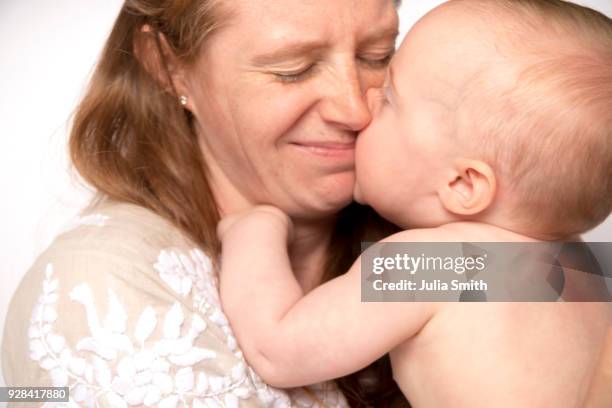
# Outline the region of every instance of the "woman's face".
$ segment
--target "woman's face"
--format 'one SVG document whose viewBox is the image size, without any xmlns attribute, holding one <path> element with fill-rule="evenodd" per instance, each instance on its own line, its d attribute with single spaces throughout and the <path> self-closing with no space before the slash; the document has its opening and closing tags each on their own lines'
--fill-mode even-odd
<svg viewBox="0 0 612 408">
<path fill-rule="evenodd" d="M 364 98 L 368 88 L 381 86 L 389 59 L 393 52 L 398 23 L 397 13 L 391 0 L 239 0 L 232 2 L 233 15 L 228 23 L 209 39 L 195 65 L 185 76 L 185 92 L 189 99 L 187 107 L 195 114 L 196 128 L 211 175 L 211 183 L 223 212 L 237 211 L 251 204 L 266 203 L 276 205 L 294 217 L 316 218 L 335 213 L 351 201 L 354 183 L 354 145 L 357 132 L 367 125 L 371 118 Z"/>
</svg>

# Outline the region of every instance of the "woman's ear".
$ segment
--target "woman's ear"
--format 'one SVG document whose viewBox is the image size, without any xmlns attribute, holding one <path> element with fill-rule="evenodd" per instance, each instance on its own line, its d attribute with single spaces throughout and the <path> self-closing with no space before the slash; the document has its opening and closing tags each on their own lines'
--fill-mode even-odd
<svg viewBox="0 0 612 408">
<path fill-rule="evenodd" d="M 455 162 L 452 170 L 446 182 L 438 191 L 438 195 L 442 203 L 446 210 L 454 214 L 462 216 L 473 215 L 480 213 L 490 207 L 495 197 L 497 186 L 495 174 L 489 165 L 481 161 L 465 159 L 460 159 Z"/>
<path fill-rule="evenodd" d="M 146 23 L 135 36 L 133 46 L 135 55 L 149 75 L 153 78 L 164 91 L 174 96 L 178 99 L 182 96 L 188 97 L 188 90 L 186 84 L 184 70 L 175 55 L 163 34 L 154 30 L 154 29 Z"/>
</svg>

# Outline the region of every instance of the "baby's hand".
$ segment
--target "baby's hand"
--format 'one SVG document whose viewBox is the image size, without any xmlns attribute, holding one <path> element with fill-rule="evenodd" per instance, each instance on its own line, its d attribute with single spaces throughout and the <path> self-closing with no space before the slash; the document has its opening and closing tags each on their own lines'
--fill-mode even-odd
<svg viewBox="0 0 612 408">
<path fill-rule="evenodd" d="M 217 232 L 218 236 L 221 241 L 228 238 L 228 236 L 245 237 L 249 235 L 249 232 L 253 232 L 262 236 L 275 233 L 284 235 L 285 239 L 289 239 L 291 235 L 293 226 L 291 219 L 281 210 L 276 207 L 268 205 L 258 205 L 244 212 L 229 215 L 222 218 L 217 227 Z"/>
</svg>

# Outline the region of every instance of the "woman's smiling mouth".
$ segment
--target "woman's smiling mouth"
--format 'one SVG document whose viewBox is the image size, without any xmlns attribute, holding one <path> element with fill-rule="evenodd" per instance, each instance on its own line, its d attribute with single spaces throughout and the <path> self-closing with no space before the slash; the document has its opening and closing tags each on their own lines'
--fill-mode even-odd
<svg viewBox="0 0 612 408">
<path fill-rule="evenodd" d="M 334 158 L 349 158 L 352 162 L 354 158 L 355 141 L 354 139 L 349 142 L 316 141 L 292 142 L 289 144 L 309 153 L 320 156 Z"/>
</svg>

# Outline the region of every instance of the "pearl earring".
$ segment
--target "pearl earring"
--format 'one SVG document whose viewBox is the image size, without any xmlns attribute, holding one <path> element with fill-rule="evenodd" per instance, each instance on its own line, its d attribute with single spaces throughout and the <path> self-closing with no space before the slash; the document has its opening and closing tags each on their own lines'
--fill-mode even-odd
<svg viewBox="0 0 612 408">
<path fill-rule="evenodd" d="M 179 97 L 179 101 L 182 106 L 186 106 L 188 102 L 188 97 L 184 95 L 182 95 Z"/>
</svg>

